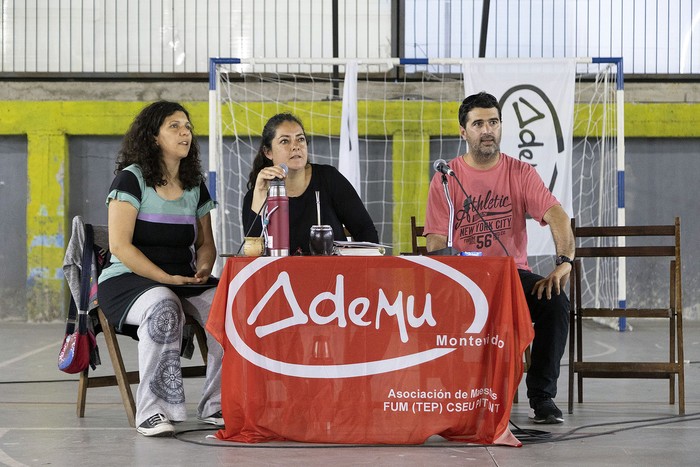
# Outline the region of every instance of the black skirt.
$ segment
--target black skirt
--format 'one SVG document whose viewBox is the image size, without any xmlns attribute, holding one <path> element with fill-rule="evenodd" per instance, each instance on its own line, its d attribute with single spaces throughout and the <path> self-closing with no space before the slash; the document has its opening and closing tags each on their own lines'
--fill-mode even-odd
<svg viewBox="0 0 700 467">
<path fill-rule="evenodd" d="M 160 283 L 133 273 L 127 273 L 108 279 L 98 285 L 98 303 L 107 319 L 116 329 L 120 333 L 135 336 L 136 327 L 124 324 L 127 314 L 135 300 L 148 290 L 152 288 L 162 286 L 170 288 L 181 298 L 200 294 L 209 288 L 215 287 L 219 280 L 211 276 L 206 284 L 184 285 L 169 285 Z"/>
</svg>

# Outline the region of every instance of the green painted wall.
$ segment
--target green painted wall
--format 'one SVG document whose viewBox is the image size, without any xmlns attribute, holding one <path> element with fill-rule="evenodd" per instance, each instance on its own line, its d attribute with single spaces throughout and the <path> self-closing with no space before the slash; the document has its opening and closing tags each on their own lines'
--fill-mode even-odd
<svg viewBox="0 0 700 467">
<path fill-rule="evenodd" d="M 68 164 L 69 160 L 67 137 L 73 135 L 123 135 L 134 117 L 144 106 L 144 102 L 112 102 L 98 101 L 70 102 L 0 101 L 0 135 L 26 135 L 28 143 L 27 261 L 28 320 L 62 319 L 64 315 L 65 291 L 62 269 L 64 250 L 70 231 L 70 220 L 66 218 L 70 187 Z M 358 110 L 360 133 L 369 136 L 391 135 L 393 141 L 394 185 L 394 236 L 395 252 L 410 250 L 410 231 L 404 220 L 415 214 L 422 224 L 428 188 L 429 141 L 432 134 L 459 134 L 456 118 L 443 121 L 440 116 L 457 114 L 458 103 L 416 102 L 393 102 L 361 103 Z M 627 103 L 625 107 L 625 137 L 700 137 L 700 104 L 641 104 Z M 294 111 L 304 122 L 308 133 L 339 134 L 338 120 L 320 116 L 329 113 L 341 117 L 341 102 L 325 102 L 303 103 L 296 102 L 285 105 L 248 104 L 239 110 L 259 117 L 252 120 L 243 118 L 236 124 L 240 133 L 259 134 L 267 117 L 281 110 Z M 182 102 L 188 109 L 200 135 L 206 136 L 208 132 L 208 102 Z M 383 115 L 404 115 L 407 111 L 411 116 L 411 126 L 400 125 L 402 119 L 386 120 L 380 125 L 369 124 L 375 118 L 380 122 Z M 580 111 L 577 118 L 586 119 L 588 114 Z M 244 121 L 255 122 L 249 129 Z M 596 113 L 602 109 L 586 109 Z M 364 121 L 364 114 L 373 118 Z"/>
</svg>

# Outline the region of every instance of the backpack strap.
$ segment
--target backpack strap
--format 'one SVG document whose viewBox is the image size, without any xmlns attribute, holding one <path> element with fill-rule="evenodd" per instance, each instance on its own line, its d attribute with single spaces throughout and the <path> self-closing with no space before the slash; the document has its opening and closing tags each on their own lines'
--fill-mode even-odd
<svg viewBox="0 0 700 467">
<path fill-rule="evenodd" d="M 92 224 L 85 224 L 85 238 L 82 257 L 81 268 L 80 302 L 78 311 L 79 317 L 79 332 L 84 334 L 87 330 L 87 316 L 89 304 L 91 273 L 94 256 L 93 250 L 94 246 L 94 233 Z"/>
</svg>

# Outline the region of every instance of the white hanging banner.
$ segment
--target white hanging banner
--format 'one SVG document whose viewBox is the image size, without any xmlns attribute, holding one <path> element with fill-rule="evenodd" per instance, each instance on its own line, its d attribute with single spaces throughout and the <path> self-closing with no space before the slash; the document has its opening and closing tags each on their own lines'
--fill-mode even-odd
<svg viewBox="0 0 700 467">
<path fill-rule="evenodd" d="M 502 130 L 501 151 L 510 156 L 533 165 L 548 188 L 560 202 L 567 213 L 572 217 L 572 143 L 576 63 L 575 59 L 537 59 L 521 60 L 475 59 L 463 61 L 465 96 L 483 91 L 490 93 L 499 100 L 502 110 Z M 533 219 L 527 219 L 528 256 L 556 254 L 549 227 L 543 227 Z"/>
<path fill-rule="evenodd" d="M 349 181 L 353 186 L 360 197 L 362 199 L 361 187 L 360 162 L 358 128 L 357 91 L 358 62 L 350 60 L 345 67 L 345 78 L 343 92 L 340 138 L 339 161 L 338 169 Z"/>
</svg>

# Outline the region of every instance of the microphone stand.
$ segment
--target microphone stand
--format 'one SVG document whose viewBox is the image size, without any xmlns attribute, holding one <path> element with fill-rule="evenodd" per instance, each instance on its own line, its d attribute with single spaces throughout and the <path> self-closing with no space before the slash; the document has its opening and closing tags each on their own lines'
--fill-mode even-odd
<svg viewBox="0 0 700 467">
<path fill-rule="evenodd" d="M 448 185 L 447 177 L 446 173 L 442 173 L 442 179 L 443 189 L 449 208 L 449 216 L 448 233 L 447 246 L 441 249 L 429 252 L 428 255 L 433 256 L 452 256 L 459 255 L 459 251 L 453 248 L 454 209 L 454 206 L 450 196 Z"/>
</svg>

